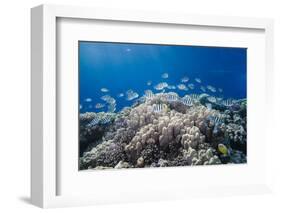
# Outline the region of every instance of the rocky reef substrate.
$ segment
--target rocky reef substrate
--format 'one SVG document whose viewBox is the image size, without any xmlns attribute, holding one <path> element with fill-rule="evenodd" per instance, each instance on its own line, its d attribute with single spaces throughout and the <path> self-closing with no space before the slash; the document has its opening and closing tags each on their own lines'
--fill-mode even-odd
<svg viewBox="0 0 281 213">
<path fill-rule="evenodd" d="M 90 169 L 96 169 L 160 167 L 199 165 L 235 164 L 246 163 L 247 148 L 246 138 L 247 134 L 246 115 L 246 100 L 235 101 L 235 107 L 222 105 L 218 102 L 214 103 L 209 103 L 206 99 L 205 95 L 192 98 L 192 104 L 186 104 L 178 97 L 173 97 L 168 93 L 163 93 L 139 101 L 131 107 L 124 108 L 121 112 L 115 113 L 93 113 L 91 112 L 80 114 L 80 152 L 79 167 L 81 170 Z"/>
</svg>

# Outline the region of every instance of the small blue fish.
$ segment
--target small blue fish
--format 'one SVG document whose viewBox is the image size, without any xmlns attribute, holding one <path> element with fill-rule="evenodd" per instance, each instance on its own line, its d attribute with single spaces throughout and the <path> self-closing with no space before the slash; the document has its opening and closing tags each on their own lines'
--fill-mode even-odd
<svg viewBox="0 0 281 213">
<path fill-rule="evenodd" d="M 110 91 L 106 88 L 101 88 L 101 92 L 104 92 L 105 93 Z"/>
<path fill-rule="evenodd" d="M 197 83 L 201 83 L 202 82 L 200 78 L 195 78 L 195 80 Z"/>
<path fill-rule="evenodd" d="M 177 86 L 179 90 L 188 90 L 186 86 L 183 84 L 178 84 Z"/>
<path fill-rule="evenodd" d="M 119 98 L 120 98 L 124 97 L 124 93 L 120 93 L 116 96 Z"/>
<path fill-rule="evenodd" d="M 97 103 L 95 106 L 96 109 L 99 109 L 104 107 L 105 105 L 101 103 Z"/>
<path fill-rule="evenodd" d="M 134 99 L 139 97 L 139 94 L 130 89 L 130 90 L 127 91 L 126 94 L 127 95 L 126 100 L 130 101 Z"/>
<path fill-rule="evenodd" d="M 92 102 L 92 99 L 91 98 L 87 98 L 86 97 L 85 102 Z"/>
<path fill-rule="evenodd" d="M 191 84 L 188 84 L 189 89 L 193 90 L 195 88 L 194 84 L 190 83 Z"/>
<path fill-rule="evenodd" d="M 167 79 L 169 77 L 168 73 L 163 73 L 161 76 L 162 78 Z"/>
<path fill-rule="evenodd" d="M 209 86 L 208 84 L 207 89 L 214 93 L 216 92 L 216 88 L 210 85 Z"/>
<path fill-rule="evenodd" d="M 109 104 L 115 104 L 116 102 L 116 100 L 112 97 L 109 95 L 105 95 L 101 97 L 101 99 Z"/>
<path fill-rule="evenodd" d="M 206 92 L 206 90 L 204 86 L 200 86 L 200 90 L 203 92 Z"/>
<path fill-rule="evenodd" d="M 183 77 L 181 80 L 182 83 L 185 83 L 189 81 L 189 78 L 187 77 Z"/>
<path fill-rule="evenodd" d="M 176 89 L 176 86 L 172 85 L 168 85 L 167 89 L 174 90 Z"/>
<path fill-rule="evenodd" d="M 166 88 L 167 86 L 168 88 L 168 84 L 166 82 L 162 82 L 154 86 L 154 89 L 158 90 L 162 90 Z"/>
<path fill-rule="evenodd" d="M 105 95 L 101 97 L 101 101 L 102 100 L 106 102 L 112 98 L 112 97 L 108 95 Z"/>
</svg>

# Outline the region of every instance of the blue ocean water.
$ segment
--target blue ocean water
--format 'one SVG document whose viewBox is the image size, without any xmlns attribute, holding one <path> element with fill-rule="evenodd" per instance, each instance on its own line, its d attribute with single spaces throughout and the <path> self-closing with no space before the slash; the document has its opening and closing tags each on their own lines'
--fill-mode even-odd
<svg viewBox="0 0 281 213">
<path fill-rule="evenodd" d="M 100 98 L 105 95 L 114 99 L 116 111 L 120 111 L 123 107 L 130 106 L 139 98 L 143 96 L 145 90 L 151 90 L 154 92 L 175 92 L 182 96 L 186 94 L 200 94 L 204 92 L 199 88 L 203 86 L 206 90 L 206 93 L 226 99 L 228 98 L 239 99 L 246 98 L 247 48 L 210 47 L 192 46 L 162 45 L 148 44 L 111 43 L 103 42 L 93 42 L 79 41 L 79 90 L 80 112 L 94 112 L 107 111 L 108 103 Z M 175 86 L 177 88 L 172 90 L 167 88 L 163 91 L 156 90 L 154 86 L 164 81 L 169 85 Z M 138 98 L 131 100 L 127 100 L 126 93 L 129 90 L 133 90 L 134 94 L 139 94 Z M 183 83 L 188 87 L 189 83 L 194 84 L 194 89 L 181 90 L 176 86 Z M 215 88 L 215 93 L 205 88 L 209 85 Z M 181 82 L 183 77 L 189 77 L 189 82 Z M 194 78 L 199 78 L 202 83 L 198 83 Z M 125 95 L 119 98 L 120 93 Z M 166 79 L 164 74 L 168 74 Z M 219 92 L 219 88 L 223 90 Z"/>
</svg>

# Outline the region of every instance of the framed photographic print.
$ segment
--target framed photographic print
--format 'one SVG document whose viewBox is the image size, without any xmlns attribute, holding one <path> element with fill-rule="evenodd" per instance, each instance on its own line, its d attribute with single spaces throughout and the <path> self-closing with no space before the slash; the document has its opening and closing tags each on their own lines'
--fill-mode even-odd
<svg viewBox="0 0 281 213">
<path fill-rule="evenodd" d="M 167 14 L 133 11 L 104 10 L 89 8 L 44 5 L 32 9 L 32 176 L 31 198 L 33 204 L 44 207 L 69 206 L 121 202 L 136 202 L 147 200 L 179 199 L 199 196 L 245 194 L 270 192 L 270 127 L 272 100 L 270 93 L 273 75 L 272 51 L 273 43 L 272 33 L 273 27 L 272 20 L 266 19 L 202 16 L 194 16 L 182 14 Z"/>
<path fill-rule="evenodd" d="M 230 164 L 242 164 L 247 162 L 247 122 L 246 71 L 246 48 L 210 47 L 171 45 L 91 42 L 79 41 L 79 152 L 80 156 L 79 169 L 145 168 L 184 166 Z"/>
</svg>

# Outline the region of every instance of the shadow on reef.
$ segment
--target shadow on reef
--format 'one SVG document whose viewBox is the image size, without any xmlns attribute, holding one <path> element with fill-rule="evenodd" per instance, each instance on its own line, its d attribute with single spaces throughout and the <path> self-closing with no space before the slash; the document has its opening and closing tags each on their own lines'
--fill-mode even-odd
<svg viewBox="0 0 281 213">
<path fill-rule="evenodd" d="M 246 100 L 229 101 L 223 102 L 217 99 L 211 98 L 207 95 L 201 95 L 185 96 L 184 99 L 179 97 L 173 93 L 159 93 L 141 99 L 131 107 L 124 108 L 120 113 L 85 113 L 80 115 L 80 169 L 136 168 L 149 167 L 163 167 L 174 166 L 246 163 L 247 148 L 246 137 Z"/>
</svg>

